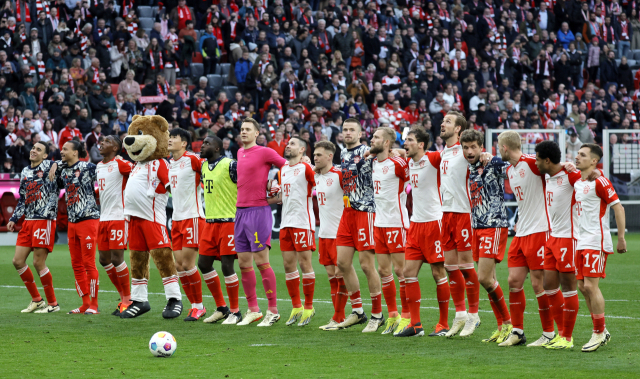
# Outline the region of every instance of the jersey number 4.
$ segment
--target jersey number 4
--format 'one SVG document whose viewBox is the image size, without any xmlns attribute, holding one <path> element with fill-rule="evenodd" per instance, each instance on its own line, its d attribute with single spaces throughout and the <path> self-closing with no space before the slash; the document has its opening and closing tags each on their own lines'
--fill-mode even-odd
<svg viewBox="0 0 640 379">
<path fill-rule="evenodd" d="M 34 236 L 36 239 L 45 240 L 47 236 L 47 229 L 43 229 L 45 228 L 41 229 L 36 229 L 34 233 Z"/>
</svg>

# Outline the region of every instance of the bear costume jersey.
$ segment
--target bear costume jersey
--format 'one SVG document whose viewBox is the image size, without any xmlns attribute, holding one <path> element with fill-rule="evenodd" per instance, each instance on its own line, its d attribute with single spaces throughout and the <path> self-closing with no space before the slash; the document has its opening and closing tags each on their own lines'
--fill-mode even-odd
<svg viewBox="0 0 640 379">
<path fill-rule="evenodd" d="M 129 155 L 136 163 L 128 179 L 124 193 L 124 215 L 129 218 L 129 244 L 132 282 L 131 297 L 132 304 L 121 314 L 121 318 L 134 318 L 149 311 L 147 285 L 149 277 L 149 257 L 151 256 L 162 278 L 166 297 L 168 302 L 162 314 L 164 318 L 174 318 L 180 316 L 182 309 L 181 296 L 175 264 L 166 227 L 166 207 L 168 199 L 167 188 L 169 184 L 168 172 L 169 168 L 166 158 L 168 154 L 168 122 L 161 116 L 144 116 L 134 115 L 128 130 L 128 136 L 124 138 L 123 144 Z"/>
</svg>

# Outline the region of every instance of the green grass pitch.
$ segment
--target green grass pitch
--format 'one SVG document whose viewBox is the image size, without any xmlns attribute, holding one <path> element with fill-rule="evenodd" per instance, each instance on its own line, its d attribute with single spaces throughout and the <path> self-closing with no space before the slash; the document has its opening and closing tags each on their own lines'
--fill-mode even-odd
<svg viewBox="0 0 640 379">
<path fill-rule="evenodd" d="M 314 254 L 316 278 L 316 315 L 309 326 L 303 328 L 283 325 L 291 309 L 285 284 L 281 258 L 277 242 L 273 246 L 270 258 L 278 279 L 278 298 L 282 320 L 270 328 L 225 326 L 219 324 L 187 323 L 181 319 L 165 320 L 160 316 L 165 300 L 160 278 L 153 265 L 149 287 L 152 310 L 138 319 L 122 320 L 110 315 L 119 298 L 103 269 L 99 266 L 101 315 L 69 315 L 65 313 L 81 304 L 75 290 L 67 246 L 57 245 L 48 262 L 62 311 L 51 315 L 19 313 L 29 302 L 28 293 L 11 263 L 14 247 L 0 247 L 3 258 L 0 265 L 0 322 L 5 349 L 0 356 L 0 378 L 36 377 L 166 377 L 247 378 L 367 378 L 487 377 L 604 378 L 640 377 L 640 274 L 640 234 L 628 235 L 628 254 L 617 254 L 608 259 L 607 276 L 600 284 L 606 301 L 607 328 L 612 334 L 611 343 L 592 354 L 580 353 L 580 347 L 590 339 L 592 325 L 586 305 L 581 295 L 579 315 L 574 333 L 575 345 L 573 351 L 553 351 L 525 347 L 505 348 L 480 343 L 495 329 L 495 321 L 485 293 L 481 288 L 480 315 L 483 323 L 470 338 L 397 338 L 387 335 L 361 333 L 362 325 L 344 331 L 324 332 L 317 328 L 328 321 L 333 312 L 326 273 Z M 426 329 L 437 323 L 437 306 L 434 282 L 426 265 L 419 275 L 422 288 L 422 319 Z M 171 333 L 177 338 L 178 348 L 172 359 L 153 358 L 148 349 L 148 341 L 155 332 L 163 330 Z M 525 333 L 533 341 L 541 335 L 541 326 L 533 293 L 528 280 L 524 288 L 528 299 L 525 317 Z M 359 272 L 366 312 L 371 310 L 365 277 Z M 506 292 L 507 271 L 506 262 L 498 266 L 498 278 Z M 204 285 L 205 307 L 213 311 L 216 305 Z M 260 306 L 266 311 L 266 303 L 258 275 Z M 246 312 L 246 302 L 241 291 L 241 310 Z M 455 313 L 451 302 L 450 321 Z"/>
</svg>

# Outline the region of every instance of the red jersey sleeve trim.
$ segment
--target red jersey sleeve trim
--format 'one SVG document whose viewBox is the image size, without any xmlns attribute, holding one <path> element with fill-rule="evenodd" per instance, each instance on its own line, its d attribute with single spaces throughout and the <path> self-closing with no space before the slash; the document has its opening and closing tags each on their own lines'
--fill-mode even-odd
<svg viewBox="0 0 640 379">
<path fill-rule="evenodd" d="M 521 161 L 525 161 L 533 173 L 538 176 L 542 176 L 540 172 L 535 163 L 535 156 L 527 154 L 522 154 L 521 159 Z"/>
<path fill-rule="evenodd" d="M 615 202 L 619 200 L 618 196 L 610 181 L 606 177 L 600 176 L 602 177 L 597 178 L 595 182 L 596 188 L 596 192 L 597 196 L 601 198 L 606 204 L 610 204 Z"/>
<path fill-rule="evenodd" d="M 567 172 L 568 178 L 571 185 L 572 187 L 577 181 L 581 180 L 581 175 L 579 171 L 575 171 L 570 173 Z M 564 169 L 563 169 L 563 170 L 567 171 Z"/>
<path fill-rule="evenodd" d="M 114 159 L 117 163 L 119 171 L 123 176 L 127 176 L 131 173 L 133 166 L 130 162 L 119 159 Z"/>
<path fill-rule="evenodd" d="M 407 164 L 404 160 L 404 159 L 397 157 L 393 157 L 390 161 L 394 162 L 395 168 L 395 175 L 403 181 L 405 182 L 409 181 L 410 177 L 409 172 L 409 168 Z"/>
<path fill-rule="evenodd" d="M 434 168 L 436 168 L 439 172 L 442 159 L 442 155 L 438 152 L 427 152 L 427 156 L 430 162 Z"/>
</svg>

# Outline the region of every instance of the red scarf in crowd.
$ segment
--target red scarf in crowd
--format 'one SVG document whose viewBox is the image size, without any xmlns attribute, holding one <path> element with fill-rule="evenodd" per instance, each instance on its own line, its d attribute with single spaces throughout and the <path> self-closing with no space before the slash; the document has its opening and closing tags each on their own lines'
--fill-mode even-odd
<svg viewBox="0 0 640 379">
<path fill-rule="evenodd" d="M 167 83 L 166 81 L 163 87 L 159 82 L 157 85 L 158 92 L 158 96 L 167 96 L 169 93 L 169 88 Z"/>
<path fill-rule="evenodd" d="M 29 73 L 31 75 L 35 75 L 36 73 L 35 67 L 33 65 L 30 59 L 29 60 L 29 55 L 22 54 L 22 58 L 23 64 L 24 65 L 28 66 L 30 70 Z"/>
<path fill-rule="evenodd" d="M 38 74 L 40 79 L 44 78 L 45 72 L 45 64 L 43 61 L 39 61 L 37 62 L 38 70 Z"/>
<path fill-rule="evenodd" d="M 123 12 L 122 14 L 125 19 L 128 14 L 129 10 L 133 8 L 134 4 L 134 0 L 123 0 L 123 5 L 122 7 Z"/>
<path fill-rule="evenodd" d="M 92 79 L 92 83 L 95 84 L 100 84 L 99 75 L 99 69 L 92 67 L 94 73 Z"/>
<path fill-rule="evenodd" d="M 157 69 L 156 68 L 155 61 L 153 55 L 153 51 L 150 51 L 150 61 L 152 69 L 153 70 Z M 162 71 L 164 69 L 164 65 L 162 56 L 162 52 L 158 52 L 159 58 L 159 67 Z"/>
<path fill-rule="evenodd" d="M 188 7 L 177 7 L 179 20 L 178 25 L 178 29 L 181 30 L 185 28 L 186 28 L 186 21 L 188 20 L 192 20 L 191 12 L 190 11 Z"/>
<path fill-rule="evenodd" d="M 21 10 L 21 0 L 16 0 L 16 19 L 19 23 L 20 22 L 22 21 Z M 30 8 L 28 3 L 27 1 L 25 8 L 25 22 L 30 23 L 31 23 Z"/>
</svg>

